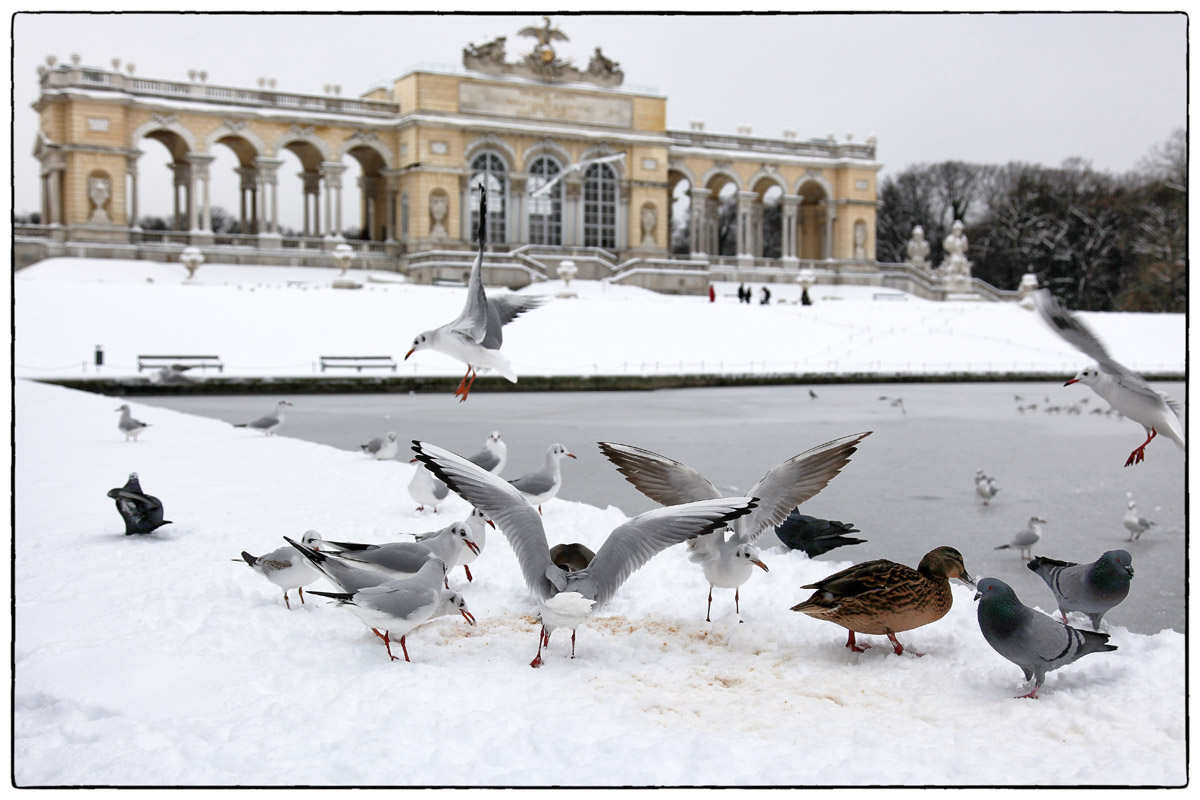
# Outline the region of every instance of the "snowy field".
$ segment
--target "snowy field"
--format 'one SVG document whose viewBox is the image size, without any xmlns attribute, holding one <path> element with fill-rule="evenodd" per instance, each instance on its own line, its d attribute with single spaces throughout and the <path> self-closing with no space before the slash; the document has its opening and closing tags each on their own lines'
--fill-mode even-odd
<svg viewBox="0 0 1200 800">
<path fill-rule="evenodd" d="M 798 306 L 798 285 L 772 284 L 772 305 L 758 306 L 761 285 L 755 285 L 755 304 L 738 304 L 735 284 L 718 284 L 716 304 L 704 297 L 672 296 L 597 282 L 572 281 L 576 299 L 557 299 L 505 327 L 504 351 L 519 375 L 826 372 L 847 373 L 1041 372 L 1074 374 L 1082 365 L 1081 356 L 1018 304 L 875 299 L 876 293 L 894 298 L 898 293 L 870 287 L 817 286 L 810 290 L 815 306 Z M 105 348 L 103 375 L 135 375 L 138 354 L 217 354 L 224 362 L 226 375 L 313 375 L 320 355 L 391 355 L 401 366 L 399 375 L 461 375 L 463 367 L 445 355 L 425 350 L 401 362 L 415 335 L 456 318 L 464 302 L 465 288 L 408 286 L 395 273 L 349 273 L 363 285 L 359 290 L 331 289 L 337 269 L 203 265 L 189 284 L 183 265 L 119 260 L 51 259 L 19 271 L 15 276 L 16 375 L 26 377 L 94 375 L 94 346 Z M 1183 314 L 1084 313 L 1082 317 L 1108 345 L 1114 358 L 1141 372 L 1184 372 L 1187 325 Z M 564 288 L 561 280 L 527 286 L 526 293 L 555 295 Z"/>
<path fill-rule="evenodd" d="M 701 615 L 707 582 L 679 547 L 664 552 L 633 576 L 593 623 L 579 629 L 577 659 L 569 659 L 569 635 L 556 633 L 542 669 L 529 669 L 538 639 L 533 607 L 505 538 L 491 531 L 470 585 L 456 568 L 450 585 L 463 591 L 478 626 L 445 616 L 408 637 L 412 663 L 389 661 L 380 642 L 353 616 L 315 597 L 287 611 L 277 589 L 238 560 L 239 551 L 266 552 L 312 528 L 336 540 L 389 541 L 466 517 L 467 505 L 456 498 L 437 515 L 417 514 L 405 488 L 414 467 L 282 437 L 267 437 L 220 422 L 154 408 L 153 436 L 127 444 L 117 430 L 114 399 L 18 380 L 16 384 L 14 777 L 17 785 L 754 785 L 1182 785 L 1186 778 L 1185 637 L 1172 631 L 1146 636 L 1111 627 L 1115 652 L 1094 654 L 1049 676 L 1038 701 L 1017 700 L 1021 671 L 991 650 L 978 630 L 971 590 L 955 584 L 955 604 L 947 618 L 899 637 L 925 656 L 894 656 L 882 637 L 859 637 L 876 646 L 859 656 L 845 649 L 845 630 L 787 610 L 809 593 L 799 587 L 853 562 L 771 552 L 771 570 L 746 584 L 739 626 L 729 591 L 716 591 L 711 625 Z M 231 325 L 269 340 L 234 350 L 235 335 L 212 324 L 208 292 L 230 301 L 238 290 L 215 287 L 155 287 L 155 291 L 201 301 L 150 310 L 176 319 L 161 329 L 123 319 L 149 296 L 141 285 L 108 283 L 82 288 L 18 279 L 18 362 L 105 342 L 118 364 L 139 349 L 228 348 L 229 362 L 296 358 L 307 327 L 331 331 L 342 317 L 297 319 L 282 333 L 263 315 Z M 598 545 L 624 517 L 621 511 L 554 499 L 544 507 L 549 539 Z M 133 471 L 175 522 L 150 536 L 127 537 L 107 492 Z M 65 301 L 45 315 L 83 313 L 89 292 L 119 316 L 96 342 L 88 331 L 103 315 L 91 310 L 82 333 L 62 329 L 65 345 L 43 340 L 55 320 L 39 319 L 27 301 L 58 289 Z M 398 332 L 423 327 L 424 320 L 382 314 L 369 324 Z M 358 295 L 295 294 L 297 308 L 319 297 L 336 305 Z M 445 305 L 428 313 L 440 320 L 460 297 L 447 289 Z M 630 299 L 671 309 L 692 300 Z M 1047 594 L 1021 599 L 1051 612 Z M 547 324 L 566 302 L 537 312 Z M 536 333 L 533 316 L 512 327 Z M 525 359 L 544 357 L 525 339 Z M 144 418 L 151 407 L 134 402 L 133 415 Z"/>
</svg>

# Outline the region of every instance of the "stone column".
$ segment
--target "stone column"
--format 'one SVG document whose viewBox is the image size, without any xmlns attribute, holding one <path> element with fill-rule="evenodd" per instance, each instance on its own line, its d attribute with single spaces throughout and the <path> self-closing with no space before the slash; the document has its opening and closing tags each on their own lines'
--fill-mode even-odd
<svg viewBox="0 0 1200 800">
<path fill-rule="evenodd" d="M 397 231 L 397 216 L 399 212 L 400 177 L 399 171 L 392 169 L 385 169 L 380 172 L 385 181 L 385 188 L 387 200 L 386 205 L 386 218 L 384 222 L 384 242 L 396 243 L 399 238 Z"/>
<path fill-rule="evenodd" d="M 529 241 L 528 231 L 526 194 L 527 178 L 523 175 L 510 175 L 509 186 L 509 192 L 510 202 L 508 218 L 508 240 L 509 244 L 518 243 L 525 243 Z"/>
<path fill-rule="evenodd" d="M 240 167 L 234 170 L 239 177 L 239 217 L 241 233 L 257 233 L 257 170 L 253 167 Z"/>
<path fill-rule="evenodd" d="M 45 175 L 47 186 L 48 224 L 57 226 L 64 223 L 61 188 L 64 171 L 61 165 L 52 162 Z"/>
<path fill-rule="evenodd" d="M 824 228 L 825 232 L 823 246 L 823 258 L 833 258 L 833 223 L 836 216 L 836 212 L 835 207 L 831 198 L 827 197 L 822 201 L 822 205 L 825 211 L 825 224 Z"/>
<path fill-rule="evenodd" d="M 129 217 L 126 225 L 132 230 L 140 230 L 138 223 L 138 160 L 143 155 L 142 151 L 135 151 L 126 156 L 126 172 L 129 177 Z"/>
<path fill-rule="evenodd" d="M 302 181 L 302 189 L 304 208 L 304 225 L 303 232 L 305 236 L 321 236 L 320 211 L 320 185 L 321 173 L 314 170 L 307 170 L 298 174 Z"/>
<path fill-rule="evenodd" d="M 174 182 L 173 186 L 174 212 L 173 223 L 173 230 L 186 230 L 185 217 L 189 225 L 192 218 L 192 165 L 187 162 L 175 162 L 170 165 L 173 171 Z M 184 194 L 181 202 L 180 191 L 183 190 Z"/>
<path fill-rule="evenodd" d="M 362 212 L 362 227 L 367 241 L 375 241 L 374 235 L 377 219 L 376 198 L 380 179 L 375 175 L 363 175 L 358 178 L 357 183 L 360 190 L 360 200 Z"/>
<path fill-rule="evenodd" d="M 259 202 L 258 221 L 258 234 L 276 237 L 280 236 L 278 226 L 277 175 L 278 168 L 283 164 L 282 159 L 258 158 L 255 161 L 259 182 L 258 198 Z"/>
<path fill-rule="evenodd" d="M 798 210 L 803 198 L 797 195 L 784 194 L 781 199 L 781 260 L 785 266 L 797 266 L 799 261 L 797 244 Z"/>
<path fill-rule="evenodd" d="M 629 235 L 631 189 L 627 181 L 619 181 L 617 187 L 617 193 L 616 226 L 614 238 L 614 250 L 619 251 L 633 247 L 641 243 L 632 241 Z"/>
<path fill-rule="evenodd" d="M 704 236 L 708 253 L 713 256 L 720 257 L 719 226 L 720 198 L 711 196 L 705 201 L 704 218 Z"/>
<path fill-rule="evenodd" d="M 692 255 L 702 256 L 706 254 L 707 246 L 705 235 L 705 215 L 708 201 L 711 194 L 711 189 L 692 187 L 689 192 L 691 200 L 689 211 L 689 246 Z"/>
<path fill-rule="evenodd" d="M 189 191 L 189 229 L 193 231 L 211 232 L 212 228 L 211 220 L 209 170 L 209 165 L 215 160 L 214 156 L 206 154 L 190 154 L 186 157 L 190 163 L 192 179 L 191 186 L 199 187 L 199 203 L 191 198 L 197 197 Z"/>
<path fill-rule="evenodd" d="M 582 180 L 577 177 L 563 178 L 564 190 L 563 228 L 563 245 L 568 247 L 583 245 L 583 221 Z"/>
<path fill-rule="evenodd" d="M 741 191 L 737 193 L 736 226 L 736 252 L 739 265 L 753 266 L 753 236 L 751 228 L 752 205 L 758 198 L 757 193 Z"/>
<path fill-rule="evenodd" d="M 326 209 L 326 224 L 328 235 L 339 239 L 343 238 L 343 229 L 341 201 L 342 177 L 348 166 L 341 162 L 321 162 L 321 168 L 325 185 Z M 330 207 L 332 201 L 332 217 Z"/>
</svg>

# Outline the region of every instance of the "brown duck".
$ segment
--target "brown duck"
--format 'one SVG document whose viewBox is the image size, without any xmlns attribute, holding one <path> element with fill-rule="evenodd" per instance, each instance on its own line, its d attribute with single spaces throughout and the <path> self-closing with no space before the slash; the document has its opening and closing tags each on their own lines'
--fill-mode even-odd
<svg viewBox="0 0 1200 800">
<path fill-rule="evenodd" d="M 961 553 L 952 547 L 945 546 L 934 549 L 925 555 L 916 569 L 884 559 L 869 561 L 855 565 L 802 588 L 816 589 L 812 596 L 791 609 L 816 618 L 830 621 L 849 629 L 848 648 L 860 653 L 869 646 L 855 644 L 855 633 L 888 636 L 898 656 L 905 651 L 894 634 L 929 624 L 943 617 L 952 606 L 952 594 L 948 579 L 955 578 L 973 587 L 974 582 L 967 572 Z"/>
</svg>

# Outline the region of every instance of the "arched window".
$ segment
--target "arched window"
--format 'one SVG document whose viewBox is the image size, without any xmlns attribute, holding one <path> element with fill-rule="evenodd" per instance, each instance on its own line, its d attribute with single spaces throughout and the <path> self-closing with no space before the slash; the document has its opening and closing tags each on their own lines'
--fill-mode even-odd
<svg viewBox="0 0 1200 800">
<path fill-rule="evenodd" d="M 594 164 L 585 171 L 583 185 L 584 207 L 584 246 L 592 246 L 616 250 L 617 193 L 618 189 L 616 171 L 608 164 Z"/>
<path fill-rule="evenodd" d="M 492 244 L 506 242 L 506 197 L 507 179 L 505 165 L 499 156 L 491 152 L 484 152 L 474 158 L 471 163 L 471 176 L 469 184 L 470 234 L 470 242 L 478 242 L 479 187 L 481 183 L 486 187 L 488 198 L 487 241 Z"/>
<path fill-rule="evenodd" d="M 528 201 L 529 243 L 558 246 L 562 244 L 562 211 L 564 186 L 561 180 L 545 192 L 535 196 L 536 191 L 561 172 L 561 166 L 556 160 L 548 156 L 540 156 L 533 161 L 528 170 L 527 190 L 529 195 Z"/>
</svg>

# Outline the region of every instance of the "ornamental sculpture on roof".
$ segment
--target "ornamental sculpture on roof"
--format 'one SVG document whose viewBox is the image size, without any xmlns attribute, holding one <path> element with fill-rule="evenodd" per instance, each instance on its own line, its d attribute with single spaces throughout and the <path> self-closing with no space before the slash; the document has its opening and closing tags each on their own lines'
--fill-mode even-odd
<svg viewBox="0 0 1200 800">
<path fill-rule="evenodd" d="M 552 83 L 585 82 L 608 87 L 618 86 L 623 82 L 624 74 L 618 63 L 604 56 L 597 46 L 586 70 L 580 70 L 567 59 L 560 58 L 550 43 L 556 40 L 569 41 L 565 33 L 551 25 L 550 17 L 543 17 L 543 26 L 527 26 L 519 31 L 517 35 L 535 38 L 537 42 L 532 51 L 525 54 L 520 61 L 506 62 L 505 37 L 500 37 L 478 46 L 471 43 L 463 50 L 463 65 L 468 69 L 494 75 L 513 75 Z"/>
</svg>

